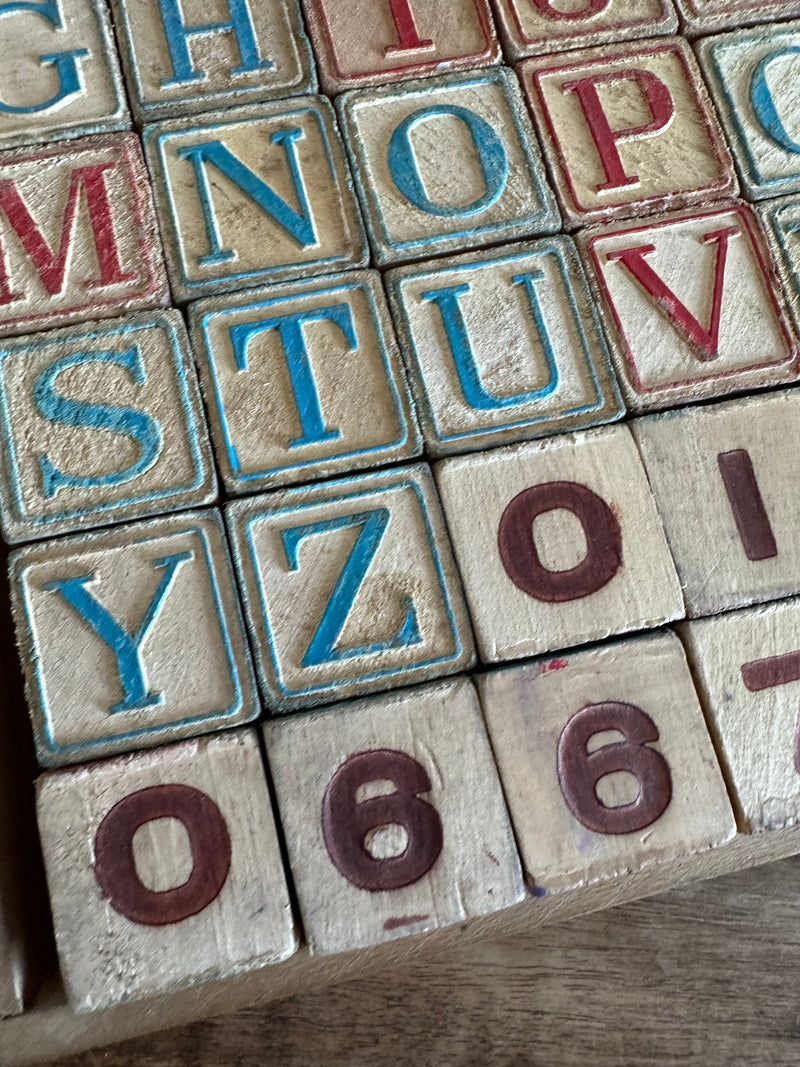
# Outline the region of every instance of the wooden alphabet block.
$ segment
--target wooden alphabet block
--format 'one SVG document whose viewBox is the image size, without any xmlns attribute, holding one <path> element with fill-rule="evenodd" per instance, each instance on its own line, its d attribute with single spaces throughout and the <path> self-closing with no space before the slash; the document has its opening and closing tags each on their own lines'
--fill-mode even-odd
<svg viewBox="0 0 800 1067">
<path fill-rule="evenodd" d="M 147 516 L 216 500 L 216 478 L 201 399 L 183 320 L 176 310 L 140 313 L 109 322 L 99 322 L 23 337 L 0 345 L 0 518 L 4 540 L 14 543 Z"/>
<path fill-rule="evenodd" d="M 558 658 L 490 672 L 478 678 L 481 700 L 529 885 L 538 897 L 578 889 L 606 880 L 618 880 L 652 863 L 666 864 L 723 844 L 735 836 L 736 826 L 726 788 L 679 640 L 671 633 L 661 633 L 608 644 Z"/>
<path fill-rule="evenodd" d="M 214 298 L 190 306 L 190 320 L 218 458 L 227 490 L 236 495 L 274 486 L 302 482 L 414 457 L 421 452 L 421 440 L 379 274 L 365 270 L 229 297 Z"/>
<path fill-rule="evenodd" d="M 789 196 L 767 200 L 758 205 L 758 211 L 776 258 L 780 278 L 783 284 L 781 290 L 789 306 L 796 330 L 800 328 L 800 195 L 794 194 Z"/>
<path fill-rule="evenodd" d="M 219 0 L 213 4 L 172 0 L 112 0 L 112 8 L 134 113 L 140 121 L 187 114 L 316 90 L 316 84 L 308 41 L 303 31 L 298 0 L 260 0 L 257 4 L 231 0 Z"/>
<path fill-rule="evenodd" d="M 800 418 L 800 392 L 792 390 L 735 400 L 716 405 L 670 412 L 634 421 L 632 426 L 679 574 L 688 614 L 696 617 L 800 592 L 800 547 L 795 533 L 800 525 L 800 500 L 795 488 L 800 484 L 800 461 L 793 443 Z"/>
<path fill-rule="evenodd" d="M 794 598 L 686 624 L 681 629 L 709 723 L 720 756 L 742 831 L 752 833 L 779 829 L 800 822 L 800 748 L 798 726 L 800 698 L 800 600 Z"/>
<path fill-rule="evenodd" d="M 389 273 L 386 279 L 421 418 L 428 452 L 434 456 L 476 449 L 610 421 L 623 412 L 602 332 L 573 243 L 562 236 L 527 244 L 405 267 Z"/>
<path fill-rule="evenodd" d="M 270 706 L 279 711 L 334 701 L 458 672 L 474 664 L 474 653 L 468 617 L 430 469 L 421 465 L 269 494 L 229 505 L 228 517 L 260 683 Z"/>
<path fill-rule="evenodd" d="M 561 225 L 554 198 L 546 184 L 539 149 L 517 82 L 510 71 L 502 68 L 450 76 L 370 90 L 354 90 L 336 100 L 376 263 L 381 265 L 555 231 Z"/>
<path fill-rule="evenodd" d="M 703 40 L 698 43 L 698 56 L 732 149 L 744 192 L 750 199 L 762 199 L 780 194 L 800 191 L 800 147 L 797 124 L 793 118 L 800 107 L 800 88 L 798 84 L 800 41 L 800 22 L 749 29 Z"/>
<path fill-rule="evenodd" d="M 297 940 L 256 732 L 245 729 L 44 776 L 38 783 L 38 817 L 63 979 L 74 1011 L 93 1011 L 145 997 L 154 997 L 206 981 L 226 978 L 286 959 L 296 950 Z"/>
<path fill-rule="evenodd" d="M 795 380 L 798 372 L 797 347 L 789 326 L 777 274 L 757 216 L 744 203 L 730 203 L 702 211 L 671 214 L 633 226 L 623 223 L 591 229 L 582 234 L 579 243 L 595 274 L 598 301 L 626 402 L 633 411 L 646 411 Z"/>
<path fill-rule="evenodd" d="M 677 29 L 678 19 L 670 0 L 584 0 L 579 4 L 567 4 L 560 0 L 495 0 L 496 19 L 505 53 L 514 62 L 532 56 L 609 43 L 640 37 L 651 37 L 672 33 Z"/>
<path fill-rule="evenodd" d="M 167 304 L 169 295 L 148 178 L 138 137 L 133 134 L 113 134 L 71 141 L 54 148 L 22 149 L 0 153 L 0 337 L 9 335 Z"/>
<path fill-rule="evenodd" d="M 679 583 L 636 446 L 628 428 L 617 425 L 445 460 L 436 466 L 436 478 L 470 610 L 481 660 L 486 663 L 525 657 L 656 625 L 684 616 Z"/>
<path fill-rule="evenodd" d="M 26 677 L 26 692 L 40 763 L 50 767 L 175 740 L 254 719 L 259 709 L 226 542 L 219 513 L 198 511 L 26 547 L 11 556 L 12 595 L 19 648 Z"/>
<path fill-rule="evenodd" d="M 0 37 L 0 69 L 3 73 L 0 89 L 0 147 L 7 148 L 126 128 L 129 124 L 129 116 L 110 25 L 104 4 L 98 0 L 82 3 L 77 0 L 37 3 L 13 0 L 0 7 L 2 30 Z"/>
<path fill-rule="evenodd" d="M 347 89 L 490 64 L 500 60 L 500 50 L 487 0 L 382 0 L 366 7 L 358 0 L 302 0 L 319 65 L 320 78 L 325 92 L 332 95 Z"/>
<path fill-rule="evenodd" d="M 314 275 L 367 264 L 365 239 L 345 157 L 330 104 L 324 98 L 306 96 L 297 101 L 279 101 L 205 115 L 191 123 L 176 119 L 144 128 L 145 149 L 153 176 L 172 291 L 178 301 L 277 281 Z"/>
<path fill-rule="evenodd" d="M 267 752 L 304 929 L 312 954 L 342 952 L 434 929 L 511 906 L 525 895 L 515 844 L 474 686 L 462 677 L 343 705 L 318 713 L 264 724 Z"/>
<path fill-rule="evenodd" d="M 679 37 L 668 41 L 636 42 L 531 59 L 520 65 L 519 70 L 566 220 L 572 225 L 652 213 L 699 203 L 737 191 L 733 164 L 690 46 Z"/>
<path fill-rule="evenodd" d="M 691 34 L 709 33 L 725 29 L 735 29 L 744 24 L 771 22 L 781 18 L 792 18 L 800 15 L 800 2 L 796 0 L 675 0 L 684 30 Z"/>
</svg>

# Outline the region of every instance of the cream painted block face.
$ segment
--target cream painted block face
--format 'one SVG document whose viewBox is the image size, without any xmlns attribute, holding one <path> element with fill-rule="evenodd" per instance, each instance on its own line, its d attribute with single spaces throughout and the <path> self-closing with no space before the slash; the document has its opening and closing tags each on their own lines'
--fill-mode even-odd
<svg viewBox="0 0 800 1067">
<path fill-rule="evenodd" d="M 587 231 L 580 240 L 595 273 L 601 310 L 627 403 L 635 410 L 644 411 L 794 380 L 797 376 L 797 347 L 789 329 L 775 269 L 756 216 L 745 204 L 732 204 L 713 211 L 679 214 L 633 228 L 624 225 Z"/>
<path fill-rule="evenodd" d="M 574 225 L 700 203 L 737 191 L 733 165 L 689 44 L 677 38 L 667 42 L 639 42 L 528 60 L 519 69 L 566 218 Z"/>
<path fill-rule="evenodd" d="M 144 137 L 145 149 L 153 175 L 173 294 L 181 300 L 278 281 L 330 272 L 366 263 L 366 243 L 331 105 L 324 98 L 308 96 L 296 101 L 269 102 L 241 109 L 220 111 L 198 117 L 193 124 L 178 119 L 146 127 Z"/>
<path fill-rule="evenodd" d="M 755 608 L 692 622 L 681 628 L 712 733 L 724 767 L 742 829 L 752 833 L 795 825 L 800 821 L 800 747 L 798 743 L 798 714 L 800 710 L 800 600 L 793 598 Z"/>
<path fill-rule="evenodd" d="M 706 33 L 718 30 L 739 28 L 743 23 L 771 22 L 781 18 L 791 18 L 800 15 L 800 3 L 796 0 L 674 0 L 686 29 L 689 33 Z"/>
<path fill-rule="evenodd" d="M 637 420 L 632 424 L 681 581 L 689 615 L 705 615 L 800 592 L 800 547 L 796 534 L 800 521 L 800 501 L 794 488 L 800 483 L 800 458 L 794 443 L 800 419 L 800 393 L 794 390 L 736 400 L 717 405 L 672 412 Z"/>
<path fill-rule="evenodd" d="M 456 679 L 335 707 L 325 712 L 269 723 L 264 728 L 268 756 L 305 932 L 313 954 L 341 952 L 431 930 L 511 906 L 525 896 L 515 844 L 474 687 L 468 679 Z"/>
<path fill-rule="evenodd" d="M 297 0 L 157 0 L 113 0 L 112 6 L 135 112 L 140 120 L 213 110 L 218 107 L 311 91 L 316 87 L 307 39 L 304 34 Z"/>
<path fill-rule="evenodd" d="M 376 262 L 380 265 L 557 230 L 560 223 L 553 196 L 546 184 L 538 145 L 518 86 L 510 71 L 499 69 L 409 83 L 405 86 L 351 92 L 341 97 L 337 103 Z"/>
<path fill-rule="evenodd" d="M 219 515 L 213 512 L 196 512 L 29 547 L 12 556 L 12 588 L 18 641 L 26 677 L 27 695 L 40 762 L 52 766 L 157 744 L 248 721 L 259 712 L 231 568 Z"/>
<path fill-rule="evenodd" d="M 478 680 L 481 700 L 528 880 L 538 895 L 564 892 L 623 877 L 653 863 L 670 863 L 728 842 L 736 833 L 733 811 L 680 643 L 674 635 L 665 633 L 625 641 L 482 675 Z"/>
<path fill-rule="evenodd" d="M 62 138 L 122 129 L 129 125 L 129 117 L 110 25 L 104 4 L 98 0 L 58 0 L 54 3 L 32 3 L 16 0 L 0 7 L 0 147 L 55 141 Z"/>
<path fill-rule="evenodd" d="M 488 663 L 529 656 L 671 621 L 684 615 L 680 586 L 637 448 L 627 427 L 620 425 L 443 461 L 436 467 L 436 477 L 474 626 L 481 660 Z"/>
<path fill-rule="evenodd" d="M 37 784 L 37 810 L 62 973 L 73 1010 L 86 1013 L 145 997 L 155 997 L 207 981 L 224 979 L 286 959 L 296 951 L 297 940 L 257 736 L 253 731 L 238 731 L 44 776 Z"/>
</svg>

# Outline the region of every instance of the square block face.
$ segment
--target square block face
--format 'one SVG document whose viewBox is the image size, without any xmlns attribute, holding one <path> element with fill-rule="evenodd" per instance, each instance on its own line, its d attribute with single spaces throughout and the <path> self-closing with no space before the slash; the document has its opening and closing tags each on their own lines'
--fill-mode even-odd
<svg viewBox="0 0 800 1067">
<path fill-rule="evenodd" d="M 12 556 L 11 576 L 18 644 L 26 677 L 26 690 L 40 763 L 53 766 L 157 744 L 248 721 L 259 711 L 226 542 L 218 513 L 201 511 L 28 547 Z"/>
<path fill-rule="evenodd" d="M 239 731 L 44 776 L 37 784 L 37 810 L 62 974 L 73 1010 L 94 1011 L 144 997 L 155 997 L 206 981 L 223 979 L 285 959 L 296 951 L 297 941 L 257 737 L 254 731 Z"/>
<path fill-rule="evenodd" d="M 706 713 L 726 775 L 742 830 L 753 833 L 796 825 L 800 819 L 800 750 L 798 746 L 798 713 L 800 705 L 800 600 L 794 598 L 690 623 L 681 629 Z"/>
<path fill-rule="evenodd" d="M 780 276 L 783 283 L 782 292 L 789 306 L 796 329 L 800 328 L 800 195 L 794 195 L 767 201 L 758 205 L 759 215 L 769 238 L 771 246 L 775 253 Z"/>
<path fill-rule="evenodd" d="M 140 120 L 194 113 L 252 101 L 313 91 L 316 87 L 308 40 L 303 31 L 297 0 L 259 0 L 258 4 L 229 0 L 111 0 L 134 111 Z"/>
<path fill-rule="evenodd" d="M 314 480 L 334 474 L 410 458 L 421 453 L 421 442 L 379 274 L 375 272 L 353 272 L 310 283 L 297 283 L 244 296 L 216 298 L 191 307 L 192 333 L 206 399 L 210 409 L 217 454 L 229 493 L 242 494 L 273 486 Z"/>
<path fill-rule="evenodd" d="M 43 328 L 168 304 L 169 294 L 147 173 L 138 137 L 131 133 L 81 139 L 53 149 L 28 149 L 0 153 L 0 337 Z"/>
<path fill-rule="evenodd" d="M 519 667 L 491 672 L 478 678 L 481 700 L 529 884 L 538 896 L 586 887 L 599 881 L 624 877 L 652 863 L 669 863 L 723 844 L 735 836 L 736 826 L 727 791 L 680 642 L 670 632 L 604 645 L 551 661 L 539 660 Z"/>
<path fill-rule="evenodd" d="M 618 425 L 443 461 L 436 468 L 436 477 L 474 626 L 481 661 L 491 663 L 529 656 L 660 624 L 684 616 L 680 586 L 636 446 L 627 427 Z"/>
<path fill-rule="evenodd" d="M 360 0 L 303 0 L 310 31 L 318 59 L 322 84 L 326 92 L 333 94 L 345 89 L 429 74 L 440 74 L 460 68 L 482 66 L 499 61 L 500 52 L 487 0 L 380 0 L 366 8 Z"/>
<path fill-rule="evenodd" d="M 759 199 L 800 190 L 800 125 L 795 117 L 800 105 L 798 78 L 800 71 L 800 23 L 788 23 L 781 26 L 770 26 L 703 40 L 698 45 L 700 60 L 730 143 L 745 192 L 751 198 Z"/>
<path fill-rule="evenodd" d="M 565 216 L 572 225 L 654 212 L 702 202 L 737 191 L 733 165 L 691 49 L 686 42 L 678 38 L 668 42 L 642 42 L 532 59 L 518 67 L 532 110 Z"/>
<path fill-rule="evenodd" d="M 257 107 L 206 115 L 192 127 L 175 120 L 145 128 L 145 150 L 153 173 L 173 295 L 182 300 L 264 283 L 325 273 L 367 262 L 366 244 L 347 166 L 330 104 L 321 97 L 305 97 L 302 102 L 265 103 Z"/>
<path fill-rule="evenodd" d="M 0 343 L 0 520 L 5 541 L 13 543 L 213 502 L 216 497 L 216 479 L 200 395 L 185 328 L 177 310 L 140 314 L 107 323 L 89 324 Z"/>
<path fill-rule="evenodd" d="M 312 953 L 325 954 L 345 951 L 431 930 L 508 907 L 525 897 L 515 844 L 475 690 L 469 679 L 457 679 L 348 704 L 319 713 L 265 724 L 267 752 L 304 928 Z"/>
<path fill-rule="evenodd" d="M 623 411 L 598 318 L 573 244 L 567 239 L 556 237 L 525 245 L 506 246 L 501 254 L 488 252 L 401 268 L 386 277 L 422 421 L 427 449 L 435 455 L 467 451 L 613 420 Z"/>
<path fill-rule="evenodd" d="M 514 60 L 565 50 L 609 43 L 640 37 L 649 37 L 675 32 L 679 23 L 670 0 L 581 0 L 577 3 L 560 0 L 495 0 L 497 23 L 506 53 Z"/>
<path fill-rule="evenodd" d="M 1 8 L 0 69 L 3 73 L 0 89 L 0 149 L 99 132 L 124 129 L 130 122 L 110 26 L 104 4 L 98 0 L 59 0 L 55 3 L 28 3 L 17 0 Z"/>
<path fill-rule="evenodd" d="M 793 444 L 800 419 L 800 392 L 792 390 L 701 408 L 668 413 L 639 420 L 632 424 L 680 578 L 689 615 L 704 615 L 800 592 L 800 549 L 795 532 L 800 524 L 800 502 L 794 487 L 800 483 L 800 459 Z"/>
<path fill-rule="evenodd" d="M 796 0 L 674 0 L 686 30 L 693 33 L 700 33 L 731 28 L 735 29 L 744 23 L 769 22 L 781 18 L 790 18 L 800 15 L 800 2 Z"/>
<path fill-rule="evenodd" d="M 500 69 L 411 83 L 405 87 L 355 91 L 337 100 L 358 191 L 367 223 L 373 255 L 380 265 L 558 230 L 560 222 L 553 195 L 547 187 L 538 146 L 516 80 L 510 71 Z"/>
<path fill-rule="evenodd" d="M 797 376 L 797 348 L 787 322 L 776 272 L 758 220 L 745 204 L 729 204 L 705 213 L 670 215 L 635 228 L 619 225 L 585 232 L 580 241 L 597 279 L 599 304 L 627 405 L 635 411 L 645 411 L 794 380 Z"/>
<path fill-rule="evenodd" d="M 229 506 L 229 521 L 262 688 L 271 706 L 279 711 L 318 704 L 421 681 L 468 668 L 474 661 L 471 634 L 460 585 L 429 468 L 417 466 L 263 496 Z"/>
</svg>

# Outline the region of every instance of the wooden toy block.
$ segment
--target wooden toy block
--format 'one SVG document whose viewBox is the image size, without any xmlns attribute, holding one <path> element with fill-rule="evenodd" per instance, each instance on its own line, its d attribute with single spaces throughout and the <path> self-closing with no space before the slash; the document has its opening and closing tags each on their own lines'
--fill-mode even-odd
<svg viewBox="0 0 800 1067">
<path fill-rule="evenodd" d="M 798 371 L 797 346 L 789 328 L 778 276 L 758 219 L 749 206 L 733 202 L 702 211 L 671 214 L 635 225 L 621 223 L 587 230 L 578 241 L 595 275 L 597 299 L 626 403 L 634 411 L 647 411 L 796 380 Z"/>
<path fill-rule="evenodd" d="M 347 89 L 496 63 L 500 58 L 500 50 L 487 0 L 381 0 L 365 9 L 360 0 L 302 0 L 317 57 L 321 82 L 326 93 L 334 94 Z"/>
<path fill-rule="evenodd" d="M 251 720 L 259 709 L 221 516 L 214 511 L 197 511 L 30 546 L 11 555 L 12 598 L 20 654 L 26 678 L 26 692 L 40 764 L 51 767 L 175 740 Z"/>
<path fill-rule="evenodd" d="M 554 52 L 617 42 L 634 38 L 671 34 L 677 29 L 678 19 L 670 0 L 582 0 L 578 3 L 567 3 L 562 0 L 495 0 L 496 21 L 506 55 L 513 61 Z"/>
<path fill-rule="evenodd" d="M 282 711 L 349 698 L 458 672 L 474 664 L 472 638 L 463 597 L 432 476 L 427 466 L 419 465 L 269 494 L 233 503 L 228 508 L 229 523 L 261 689 L 272 709 Z"/>
<path fill-rule="evenodd" d="M 204 115 L 190 124 L 176 119 L 144 128 L 145 149 L 153 175 L 172 291 L 179 300 L 324 273 L 367 264 L 366 242 L 343 149 L 328 100 L 307 95 L 300 100 L 271 102 Z"/>
<path fill-rule="evenodd" d="M 168 303 L 168 290 L 147 174 L 138 138 L 133 134 L 110 134 L 67 142 L 55 148 L 21 149 L 0 153 L 0 337 L 72 322 L 115 315 Z"/>
<path fill-rule="evenodd" d="M 757 209 L 775 255 L 779 274 L 782 284 L 781 291 L 788 304 L 796 330 L 800 328 L 800 195 L 794 194 L 789 196 L 767 200 L 757 205 Z"/>
<path fill-rule="evenodd" d="M 177 0 L 110 0 L 133 109 L 138 120 L 184 115 L 316 90 L 316 84 L 309 44 L 302 27 L 298 0 L 218 0 L 212 4 Z"/>
<path fill-rule="evenodd" d="M 339 97 L 337 105 L 367 226 L 374 259 L 380 265 L 556 231 L 561 225 L 554 198 L 545 182 L 540 152 L 517 82 L 509 70 L 497 68 L 369 90 L 356 90 Z"/>
<path fill-rule="evenodd" d="M 551 237 L 537 242 L 400 268 L 385 277 L 421 418 L 428 453 L 436 455 L 467 451 L 610 421 L 623 413 L 603 334 L 574 245 L 565 237 Z"/>
<path fill-rule="evenodd" d="M 798 129 L 794 116 L 800 104 L 800 91 L 797 86 L 798 58 L 800 51 L 800 22 L 756 28 L 701 40 L 697 46 L 698 56 L 732 149 L 744 192 L 750 199 L 761 199 L 779 194 L 800 191 L 800 144 L 797 139 Z"/>
<path fill-rule="evenodd" d="M 38 781 L 37 810 L 62 972 L 73 1011 L 89 1012 L 145 997 L 154 997 L 209 980 L 229 977 L 284 960 L 296 950 L 297 941 L 257 735 L 249 729 L 47 775 Z"/>
<path fill-rule="evenodd" d="M 478 678 L 481 700 L 529 885 L 537 897 L 588 887 L 604 880 L 620 880 L 649 864 L 671 864 L 686 855 L 723 845 L 735 836 L 736 826 L 727 791 L 680 642 L 673 634 L 663 633 L 612 643 L 551 660 L 539 660 L 517 667 L 493 671 Z"/>
<path fill-rule="evenodd" d="M 468 679 L 460 678 L 342 705 L 320 713 L 271 722 L 264 725 L 267 753 L 305 934 L 312 954 L 337 953 L 435 929 L 512 906 L 525 896 L 518 856 L 474 686 Z"/>
<path fill-rule="evenodd" d="M 791 18 L 800 15 L 800 2 L 796 0 L 675 0 L 684 30 L 690 34 L 708 33 L 726 29 L 735 29 L 745 24 L 771 22 L 781 18 Z"/>
<path fill-rule="evenodd" d="M 5 541 L 16 543 L 215 501 L 216 479 L 200 393 L 184 324 L 177 310 L 138 313 L 122 319 L 75 326 L 0 343 L 0 521 Z"/>
<path fill-rule="evenodd" d="M 0 147 L 7 148 L 126 128 L 129 124 L 129 116 L 110 25 L 104 4 L 98 0 L 82 3 L 77 0 L 58 0 L 32 3 L 27 0 L 7 0 L 0 9 L 0 71 Z"/>
<path fill-rule="evenodd" d="M 704 203 L 737 190 L 733 164 L 691 48 L 681 38 L 613 45 L 527 60 L 518 68 L 566 221 L 574 226 Z"/>
<path fill-rule="evenodd" d="M 190 320 L 218 458 L 228 492 L 239 495 L 279 485 L 308 481 L 417 456 L 421 451 L 421 440 L 379 274 L 363 271 L 337 275 L 307 283 L 301 282 L 237 296 L 213 298 L 190 306 Z"/>
<path fill-rule="evenodd" d="M 681 629 L 709 723 L 727 777 L 741 829 L 749 833 L 779 829 L 800 822 L 800 746 L 798 742 L 798 712 L 800 708 L 800 600 L 794 598 L 686 624 Z"/>
<path fill-rule="evenodd" d="M 795 490 L 800 481 L 800 461 L 792 444 L 800 417 L 800 391 L 790 390 L 705 407 L 665 413 L 634 421 L 632 425 L 681 581 L 688 615 L 701 616 L 800 593 L 800 549 L 795 533 L 800 523 L 800 500 Z"/>
<path fill-rule="evenodd" d="M 627 426 L 612 426 L 442 461 L 436 466 L 436 478 L 470 610 L 481 660 L 489 663 L 535 655 L 682 618 L 684 614 L 679 582 L 638 452 Z"/>
</svg>

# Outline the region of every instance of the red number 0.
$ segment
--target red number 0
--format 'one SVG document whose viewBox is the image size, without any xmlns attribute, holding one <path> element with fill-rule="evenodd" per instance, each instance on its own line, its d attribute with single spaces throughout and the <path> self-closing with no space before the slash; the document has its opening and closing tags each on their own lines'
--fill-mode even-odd
<svg viewBox="0 0 800 1067">
<path fill-rule="evenodd" d="M 587 706 L 572 717 L 563 730 L 558 744 L 558 776 L 562 794 L 573 815 L 588 829 L 605 834 L 623 834 L 641 830 L 656 821 L 668 807 L 672 794 L 670 769 L 662 754 L 646 745 L 659 739 L 658 729 L 648 715 L 636 706 L 620 702 L 606 702 Z M 630 804 L 608 807 L 601 802 L 596 793 L 597 784 L 604 776 L 621 771 L 627 772 L 639 780 L 639 796 Z M 624 741 L 608 744 L 591 753 L 586 749 L 592 736 L 605 731 L 616 731 L 623 735 Z"/>
<path fill-rule="evenodd" d="M 332 862 L 345 878 L 359 888 L 370 891 L 393 890 L 413 884 L 431 869 L 440 855 L 443 839 L 441 820 L 435 808 L 417 795 L 432 789 L 428 774 L 420 764 L 404 752 L 391 750 L 373 750 L 351 755 L 336 771 L 326 790 L 322 806 L 322 828 L 325 845 Z M 372 830 L 388 825 L 401 825 L 407 833 L 408 843 L 401 855 L 376 859 L 365 846 L 366 835 Z M 394 783 L 396 792 L 358 801 L 357 794 L 359 788 L 381 779 Z"/>
</svg>

